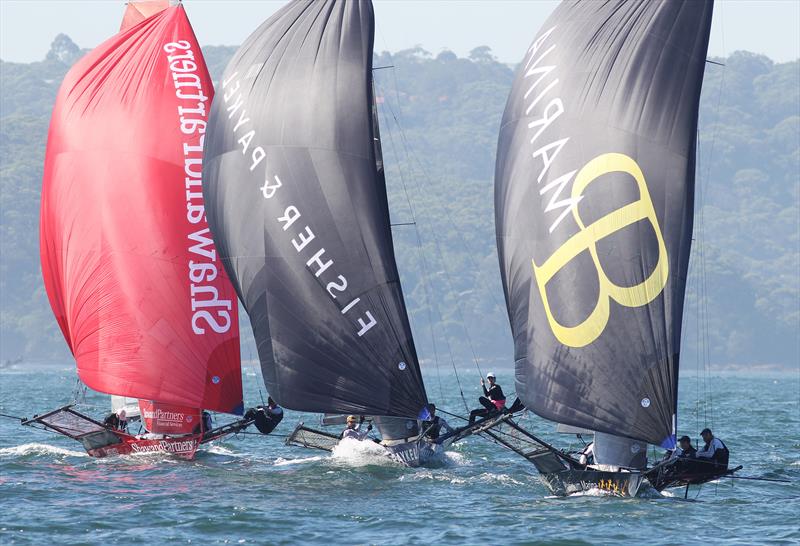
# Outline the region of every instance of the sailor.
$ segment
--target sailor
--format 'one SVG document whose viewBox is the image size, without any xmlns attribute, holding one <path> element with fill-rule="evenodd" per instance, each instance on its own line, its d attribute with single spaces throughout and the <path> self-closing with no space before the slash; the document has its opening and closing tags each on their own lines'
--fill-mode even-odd
<svg viewBox="0 0 800 546">
<path fill-rule="evenodd" d="M 689 459 L 694 459 L 697 455 L 697 450 L 692 446 L 690 438 L 684 434 L 679 440 L 679 447 L 676 449 L 677 457 L 682 458 Z"/>
<path fill-rule="evenodd" d="M 489 384 L 488 390 L 482 378 L 481 385 L 485 396 L 479 398 L 479 403 L 484 407 L 470 411 L 469 423 L 472 425 L 477 417 L 488 417 L 496 414 L 505 407 L 506 399 L 499 384 L 496 383 L 496 378 L 493 372 L 489 372 L 486 377 Z"/>
<path fill-rule="evenodd" d="M 716 467 L 723 469 L 727 469 L 729 456 L 729 451 L 723 442 L 719 439 L 715 437 L 710 429 L 706 428 L 701 431 L 701 436 L 705 444 L 696 454 L 697 459 L 704 459 L 713 462 Z"/>
<path fill-rule="evenodd" d="M 260 431 L 266 434 L 272 431 L 282 420 L 284 415 L 283 408 L 278 405 L 275 400 L 268 396 L 268 406 L 266 412 L 268 419 L 269 419 L 268 432 Z"/>
<path fill-rule="evenodd" d="M 203 410 L 202 415 L 203 427 L 205 433 L 213 428 L 213 424 L 211 415 L 208 411 L 204 411 Z"/>
<path fill-rule="evenodd" d="M 691 444 L 691 439 L 685 435 L 678 439 L 678 445 L 672 450 L 668 450 L 664 455 L 661 462 L 678 459 L 695 459 L 697 451 Z"/>
<path fill-rule="evenodd" d="M 585 466 L 589 465 L 594 464 L 594 457 L 593 450 L 594 442 L 589 442 L 583 450 L 580 455 L 579 460 L 580 464 Z"/>
<path fill-rule="evenodd" d="M 121 408 L 120 409 L 106 417 L 103 424 L 107 427 L 116 430 L 125 431 L 127 427 L 126 409 Z"/>
<path fill-rule="evenodd" d="M 370 422 L 366 429 L 362 431 L 361 428 L 364 419 L 362 415 L 360 422 L 356 415 L 349 415 L 346 421 L 347 425 L 341 435 L 342 439 L 354 439 L 359 441 L 364 440 L 372 429 L 372 425 Z"/>
<path fill-rule="evenodd" d="M 263 434 L 268 434 L 272 432 L 282 420 L 284 415 L 283 409 L 269 396 L 267 408 L 260 406 L 256 408 L 252 408 L 244 415 L 245 420 L 253 420 L 257 429 Z"/>
<path fill-rule="evenodd" d="M 425 436 L 432 440 L 438 439 L 443 429 L 446 434 L 454 430 L 447 424 L 446 420 L 435 415 L 436 408 L 435 404 L 431 403 L 428 406 L 428 410 L 431 417 L 430 420 L 423 421 L 423 430 L 425 430 Z"/>
</svg>

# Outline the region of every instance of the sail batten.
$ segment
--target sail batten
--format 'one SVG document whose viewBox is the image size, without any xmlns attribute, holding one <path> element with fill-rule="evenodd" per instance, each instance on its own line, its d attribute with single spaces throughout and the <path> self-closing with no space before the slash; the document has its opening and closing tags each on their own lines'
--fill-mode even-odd
<svg viewBox="0 0 800 546">
<path fill-rule="evenodd" d="M 378 166 L 374 138 L 378 137 L 373 111 L 371 66 L 374 25 L 371 2 L 303 1 L 289 3 L 257 29 L 239 49 L 225 71 L 217 100 L 213 105 L 205 144 L 206 160 L 202 183 L 210 222 L 218 249 L 253 326 L 265 383 L 272 397 L 286 408 L 305 411 L 415 417 L 427 402 L 394 257 L 384 177 Z"/>
<path fill-rule="evenodd" d="M 712 1 L 638 1 L 564 2 L 555 10 L 532 43 L 519 68 L 505 109 L 499 137 L 495 178 L 496 235 L 502 279 L 515 346 L 517 392 L 528 407 L 544 417 L 564 424 L 667 446 L 673 445 L 681 319 L 692 228 L 695 144 L 700 91 L 712 12 Z"/>
</svg>

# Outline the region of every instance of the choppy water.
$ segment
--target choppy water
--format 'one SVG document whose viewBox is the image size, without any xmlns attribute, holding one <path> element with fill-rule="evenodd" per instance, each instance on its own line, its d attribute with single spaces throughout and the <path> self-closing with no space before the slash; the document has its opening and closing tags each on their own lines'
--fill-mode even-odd
<svg viewBox="0 0 800 546">
<path fill-rule="evenodd" d="M 549 496 L 530 464 L 479 438 L 455 447 L 436 468 L 406 469 L 375 453 L 346 449 L 332 457 L 326 453 L 286 447 L 281 443 L 302 415 L 290 411 L 273 437 L 247 436 L 226 440 L 202 451 L 192 463 L 154 454 L 112 459 L 92 459 L 72 440 L 18 426 L 12 420 L 0 419 L 0 544 L 214 543 L 299 544 L 559 544 L 632 542 L 656 544 L 686 544 L 690 542 L 749 544 L 800 543 L 800 378 L 796 373 L 780 376 L 726 376 L 714 378 L 714 430 L 732 450 L 732 463 L 744 465 L 743 475 L 793 479 L 792 485 L 730 480 L 704 486 L 684 501 L 681 494 L 621 500 L 597 494 L 559 498 Z M 71 368 L 30 371 L 0 370 L 0 412 L 31 416 L 69 401 L 76 376 Z M 682 432 L 696 437 L 698 421 L 693 414 L 697 382 L 689 377 L 682 379 Z M 456 393 L 438 406 L 464 413 L 454 378 L 443 378 L 445 392 Z M 260 378 L 251 371 L 245 374 L 249 403 L 257 403 Z M 552 426 L 533 420 L 534 428 L 553 440 Z M 477 397 L 475 373 L 464 372 L 469 381 L 468 396 Z M 511 386 L 511 372 L 499 373 L 501 385 Z M 97 394 L 86 401 L 105 405 L 105 398 Z M 429 389 L 438 393 L 437 380 L 428 377 Z"/>
</svg>

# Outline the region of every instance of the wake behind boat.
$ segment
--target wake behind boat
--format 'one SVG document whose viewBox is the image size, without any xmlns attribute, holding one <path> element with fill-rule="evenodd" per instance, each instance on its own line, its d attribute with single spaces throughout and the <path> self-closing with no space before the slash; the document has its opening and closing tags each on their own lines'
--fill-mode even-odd
<svg viewBox="0 0 800 546">
<path fill-rule="evenodd" d="M 91 456 L 106 456 L 158 450 L 190 459 L 199 445 L 266 420 L 267 410 L 255 407 L 248 416 L 214 429 L 205 410 L 240 415 L 244 414 L 236 296 L 219 261 L 206 221 L 201 185 L 202 145 L 213 88 L 200 48 L 181 4 L 170 7 L 168 2 L 130 2 L 120 32 L 87 54 L 71 68 L 60 87 L 52 116 L 46 154 L 42 191 L 40 246 L 43 279 L 51 307 L 76 362 L 80 380 L 92 390 L 112 394 L 112 415 L 97 420 L 69 405 L 22 422 L 27 425 L 42 427 L 81 442 Z M 124 424 L 140 413 L 144 434 L 129 433 Z"/>
<path fill-rule="evenodd" d="M 479 432 L 489 422 L 493 422 L 494 418 L 488 418 L 466 426 L 454 429 L 448 426 L 444 420 L 436 418 L 435 407 L 431 409 L 431 419 L 421 422 L 421 433 L 402 437 L 402 432 L 395 432 L 401 438 L 388 441 L 368 436 L 371 426 L 364 430 L 359 430 L 369 420 L 365 419 L 357 425 L 355 416 L 324 416 L 318 428 L 310 427 L 300 421 L 284 443 L 288 445 L 333 452 L 339 444 L 349 436 L 360 441 L 375 442 L 386 450 L 387 456 L 409 467 L 415 467 L 425 465 L 441 459 L 446 449 L 454 443 Z M 413 432 L 416 424 L 412 419 L 400 423 Z M 346 424 L 355 433 L 348 436 L 347 429 L 343 432 L 341 427 Z M 386 430 L 385 424 L 382 430 Z"/>
</svg>

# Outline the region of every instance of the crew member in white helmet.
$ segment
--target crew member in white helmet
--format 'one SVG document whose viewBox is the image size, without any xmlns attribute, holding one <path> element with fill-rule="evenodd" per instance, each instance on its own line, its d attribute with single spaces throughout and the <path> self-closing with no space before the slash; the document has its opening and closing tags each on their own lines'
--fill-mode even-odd
<svg viewBox="0 0 800 546">
<path fill-rule="evenodd" d="M 471 411 L 469 419 L 470 424 L 474 423 L 477 417 L 487 417 L 495 415 L 504 409 L 506 403 L 506 399 L 501 387 L 496 382 L 496 375 L 492 372 L 488 372 L 486 378 L 489 384 L 488 389 L 482 378 L 481 383 L 484 395 L 478 399 L 482 407 Z"/>
</svg>

